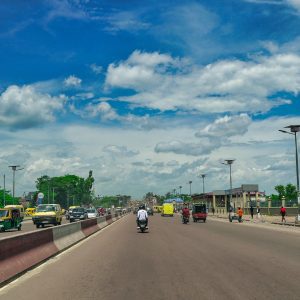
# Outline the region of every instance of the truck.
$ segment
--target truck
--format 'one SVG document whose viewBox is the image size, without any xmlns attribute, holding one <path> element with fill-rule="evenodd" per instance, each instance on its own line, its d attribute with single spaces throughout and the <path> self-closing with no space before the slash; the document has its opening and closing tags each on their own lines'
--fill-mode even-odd
<svg viewBox="0 0 300 300">
<path fill-rule="evenodd" d="M 169 216 L 173 217 L 174 211 L 174 205 L 171 203 L 164 203 L 162 209 L 161 216 Z"/>
</svg>

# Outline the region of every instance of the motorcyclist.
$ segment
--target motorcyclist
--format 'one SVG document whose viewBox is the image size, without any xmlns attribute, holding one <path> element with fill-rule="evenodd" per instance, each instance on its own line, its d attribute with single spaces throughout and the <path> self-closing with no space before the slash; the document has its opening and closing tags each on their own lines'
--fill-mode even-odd
<svg viewBox="0 0 300 300">
<path fill-rule="evenodd" d="M 146 227 L 148 227 L 148 214 L 145 208 L 145 205 L 141 205 L 139 208 L 138 212 L 137 213 L 137 227 L 139 227 L 139 221 L 145 220 L 146 222 Z"/>
<path fill-rule="evenodd" d="M 190 211 L 187 205 L 185 203 L 185 205 L 182 210 L 182 223 L 184 218 L 188 218 L 189 220 L 190 215 Z"/>
</svg>

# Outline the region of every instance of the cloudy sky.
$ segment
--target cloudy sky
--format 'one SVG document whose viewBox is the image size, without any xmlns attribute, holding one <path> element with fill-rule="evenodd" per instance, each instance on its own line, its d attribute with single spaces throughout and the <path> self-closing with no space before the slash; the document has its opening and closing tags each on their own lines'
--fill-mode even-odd
<svg viewBox="0 0 300 300">
<path fill-rule="evenodd" d="M 100 195 L 127 194 L 138 198 L 149 192 L 164 194 L 181 186 L 184 193 L 189 193 L 188 181 L 192 180 L 192 193 L 202 192 L 202 180 L 198 175 L 206 173 L 205 191 L 229 188 L 229 167 L 220 163 L 227 159 L 235 159 L 232 170 L 233 186 L 237 187 L 244 183 L 258 183 L 261 191 L 272 192 L 276 184 L 296 183 L 295 160 L 295 148 L 293 136 L 277 131 L 288 125 L 300 123 L 299 111 L 300 71 L 300 0 L 166 0 L 162 1 L 116 0 L 27 0 L 2 0 L 0 4 L 0 173 L 6 175 L 6 189 L 12 189 L 12 172 L 8 166 L 16 164 L 25 168 L 16 173 L 16 195 L 35 190 L 35 179 L 42 175 L 56 176 L 74 174 L 85 177 L 93 170 L 95 181 L 95 193 Z"/>
</svg>

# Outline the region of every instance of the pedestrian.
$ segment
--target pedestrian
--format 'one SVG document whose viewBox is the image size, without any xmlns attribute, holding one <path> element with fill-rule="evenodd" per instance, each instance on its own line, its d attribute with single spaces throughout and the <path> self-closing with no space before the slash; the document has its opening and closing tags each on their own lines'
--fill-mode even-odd
<svg viewBox="0 0 300 300">
<path fill-rule="evenodd" d="M 252 205 L 251 204 L 250 209 L 251 218 L 253 221 L 254 209 Z"/>
<path fill-rule="evenodd" d="M 212 207 L 212 212 L 214 216 L 215 210 L 215 209 L 216 208 Z"/>
<path fill-rule="evenodd" d="M 238 207 L 237 213 L 238 215 L 238 221 L 241 222 L 242 222 L 243 210 L 240 208 L 242 207 Z"/>
<path fill-rule="evenodd" d="M 286 217 L 286 208 L 282 206 L 280 210 L 280 213 L 282 217 L 282 221 L 281 222 L 283 222 L 283 221 L 286 222 L 285 215 Z"/>
<path fill-rule="evenodd" d="M 256 210 L 257 212 L 257 218 L 260 219 L 260 208 L 258 205 Z"/>
</svg>

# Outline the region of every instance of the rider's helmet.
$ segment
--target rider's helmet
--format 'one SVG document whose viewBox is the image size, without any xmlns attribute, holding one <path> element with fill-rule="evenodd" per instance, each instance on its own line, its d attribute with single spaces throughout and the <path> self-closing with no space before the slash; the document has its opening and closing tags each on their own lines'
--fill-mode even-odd
<svg viewBox="0 0 300 300">
<path fill-rule="evenodd" d="M 143 209 L 144 210 L 145 209 L 145 205 L 143 204 L 141 205 L 140 205 L 139 209 Z"/>
</svg>

